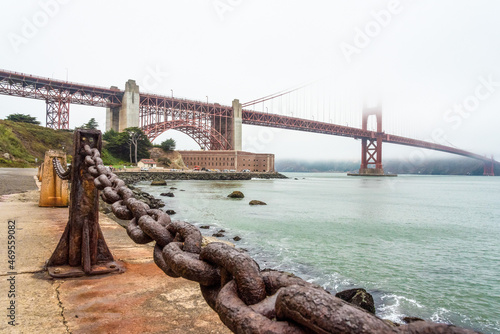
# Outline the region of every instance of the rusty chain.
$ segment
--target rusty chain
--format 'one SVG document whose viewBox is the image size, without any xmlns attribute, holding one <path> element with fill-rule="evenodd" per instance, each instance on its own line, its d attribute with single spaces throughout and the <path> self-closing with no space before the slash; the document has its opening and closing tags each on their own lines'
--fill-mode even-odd
<svg viewBox="0 0 500 334">
<path fill-rule="evenodd" d="M 98 149 L 85 145 L 81 152 L 74 153 L 85 155 L 84 159 L 87 173 L 93 177 L 96 188 L 101 191 L 101 197 L 107 203 L 112 205 L 112 211 L 119 219 L 130 220 L 127 229 L 128 236 L 136 243 L 143 244 L 155 241 L 154 254 L 154 262 L 167 276 L 180 277 L 199 283 L 202 294 L 209 306 L 216 311 L 224 324 L 235 333 L 266 333 L 270 334 L 313 333 L 449 333 L 463 334 L 475 332 L 450 325 L 420 321 L 396 327 L 360 308 L 335 297 L 321 287 L 307 282 L 291 274 L 272 270 L 261 270 L 256 262 L 248 255 L 242 251 L 223 243 L 213 242 L 202 248 L 202 235 L 196 227 L 188 223 L 179 221 L 171 221 L 169 215 L 160 210 L 152 209 L 145 203 L 136 199 L 132 191 L 109 168 L 104 166 Z M 55 158 L 54 165 L 58 175 L 69 175 Z"/>
<path fill-rule="evenodd" d="M 68 180 L 70 178 L 71 170 L 71 166 L 69 166 L 69 168 L 65 170 L 64 169 L 61 165 L 59 160 L 57 158 L 53 158 L 52 162 L 53 164 L 54 170 L 60 179 L 64 180 Z"/>
</svg>

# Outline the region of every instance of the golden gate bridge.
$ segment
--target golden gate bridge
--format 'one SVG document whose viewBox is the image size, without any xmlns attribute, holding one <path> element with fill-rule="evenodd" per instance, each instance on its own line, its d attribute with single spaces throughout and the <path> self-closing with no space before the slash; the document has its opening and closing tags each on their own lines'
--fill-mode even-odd
<svg viewBox="0 0 500 334">
<path fill-rule="evenodd" d="M 363 106 L 361 114 L 361 127 L 337 124 L 330 119 L 326 123 L 323 116 L 323 121 L 298 117 L 298 111 L 294 118 L 293 111 L 286 114 L 270 113 L 267 106 L 264 111 L 264 104 L 291 96 L 296 91 L 306 86 L 304 85 L 244 103 L 234 100 L 231 106 L 147 93 L 141 93 L 134 80 L 127 81 L 125 91 L 115 87 L 107 88 L 47 78 L 4 70 L 0 70 L 0 94 L 42 100 L 46 101 L 46 126 L 55 129 L 69 129 L 70 104 L 96 106 L 106 108 L 106 129 L 113 129 L 120 131 L 128 127 L 139 126 L 151 140 L 168 130 L 175 129 L 188 135 L 199 145 L 209 150 L 241 150 L 241 125 L 244 124 L 326 134 L 360 139 L 362 148 L 360 173 L 367 175 L 383 175 L 382 158 L 382 143 L 390 143 L 439 151 L 467 157 L 482 161 L 484 165 L 484 175 L 494 175 L 494 166 L 500 164 L 492 158 L 450 146 L 383 132 L 382 121 L 382 108 Z M 376 119 L 376 129 L 368 129 L 370 115 Z M 253 110 L 261 103 L 263 107 L 262 111 Z M 280 109 L 281 113 L 286 109 L 281 102 Z"/>
</svg>

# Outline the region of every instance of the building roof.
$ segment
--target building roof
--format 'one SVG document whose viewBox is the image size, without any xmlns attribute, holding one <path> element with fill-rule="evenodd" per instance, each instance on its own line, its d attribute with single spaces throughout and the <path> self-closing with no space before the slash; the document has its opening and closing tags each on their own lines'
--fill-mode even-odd
<svg viewBox="0 0 500 334">
<path fill-rule="evenodd" d="M 145 164 L 156 164 L 157 162 L 152 159 L 142 159 L 139 161 Z"/>
</svg>

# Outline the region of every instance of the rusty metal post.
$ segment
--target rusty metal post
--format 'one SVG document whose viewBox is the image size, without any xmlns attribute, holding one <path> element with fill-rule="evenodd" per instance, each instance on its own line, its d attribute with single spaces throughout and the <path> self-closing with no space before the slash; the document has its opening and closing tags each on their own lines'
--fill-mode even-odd
<svg viewBox="0 0 500 334">
<path fill-rule="evenodd" d="M 50 150 L 45 153 L 45 156 L 43 165 L 44 167 L 39 170 L 39 180 L 41 180 L 41 185 L 39 203 L 40 207 L 67 207 L 69 202 L 68 193 L 68 182 L 59 178 L 56 174 L 52 165 L 53 158 L 57 158 L 65 167 L 66 163 L 66 155 L 63 151 L 55 150 Z"/>
<path fill-rule="evenodd" d="M 64 232 L 55 250 L 47 264 L 49 274 L 53 277 L 75 277 L 87 275 L 105 274 L 110 272 L 123 271 L 122 267 L 114 261 L 113 257 L 107 246 L 98 223 L 99 194 L 93 182 L 93 178 L 87 171 L 84 161 L 85 156 L 83 148 L 87 144 L 92 148 L 97 148 L 100 152 L 102 144 L 100 130 L 76 130 L 74 138 L 74 154 L 71 172 L 71 185 L 69 219 Z"/>
</svg>

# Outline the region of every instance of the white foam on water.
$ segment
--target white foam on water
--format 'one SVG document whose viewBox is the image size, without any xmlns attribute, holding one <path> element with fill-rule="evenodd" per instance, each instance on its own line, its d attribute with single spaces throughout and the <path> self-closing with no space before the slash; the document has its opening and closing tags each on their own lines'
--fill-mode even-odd
<svg viewBox="0 0 500 334">
<path fill-rule="evenodd" d="M 382 304 L 377 306 L 377 315 L 383 319 L 386 319 L 396 323 L 402 323 L 402 318 L 408 316 L 408 315 L 404 313 L 403 309 L 414 308 L 423 308 L 423 306 L 413 299 L 393 294 L 386 294 L 381 296 Z"/>
</svg>

